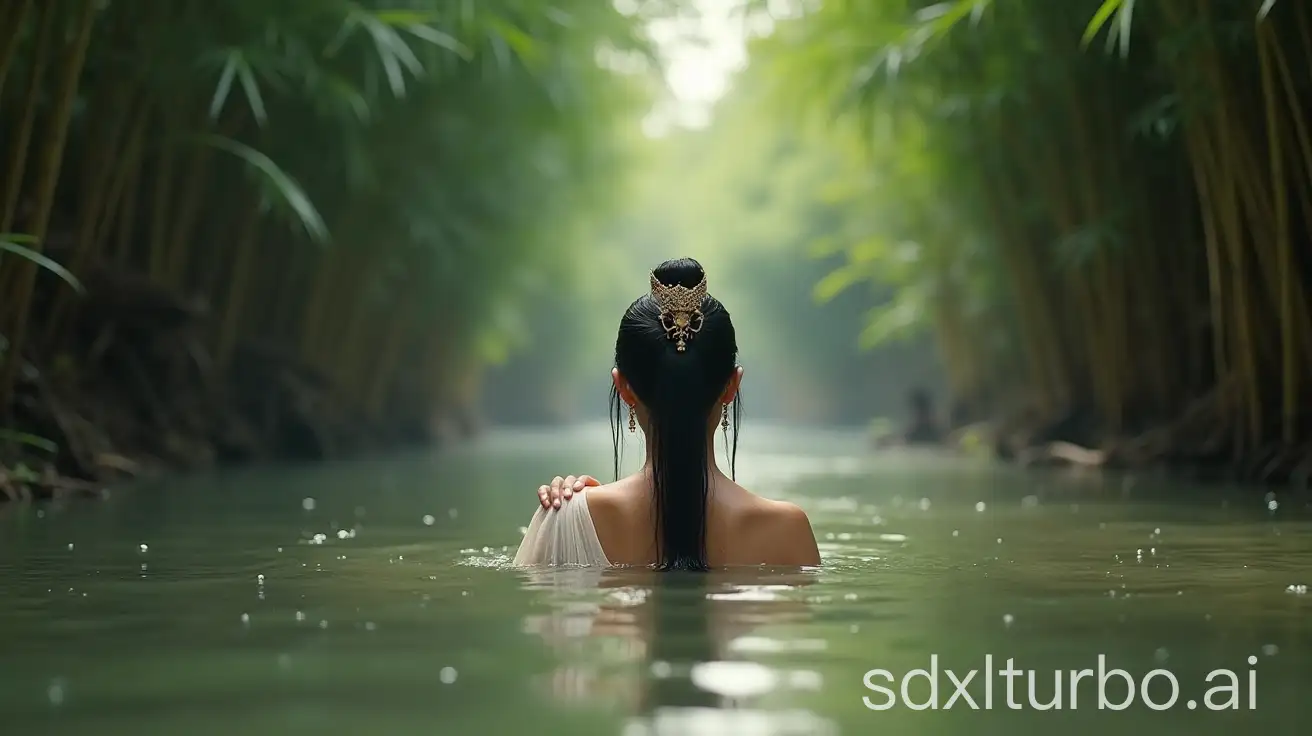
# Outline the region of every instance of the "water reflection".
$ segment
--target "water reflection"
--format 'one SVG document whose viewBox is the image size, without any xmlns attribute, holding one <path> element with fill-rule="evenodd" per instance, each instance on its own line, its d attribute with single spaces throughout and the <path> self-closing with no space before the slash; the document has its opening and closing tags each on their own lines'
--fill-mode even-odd
<svg viewBox="0 0 1312 736">
<path fill-rule="evenodd" d="M 282 471 L 265 468 L 117 492 L 107 504 L 0 505 L 0 710 L 5 734 L 392 734 L 794 734 L 1045 735 L 1295 733 L 1306 717 L 1312 635 L 1312 512 L 1305 499 L 1282 491 L 1168 486 L 1149 479 L 1086 478 L 892 453 L 862 459 L 863 438 L 803 432 L 746 434 L 738 465 L 754 492 L 799 503 L 811 516 L 825 562 L 822 574 L 749 570 L 688 577 L 637 570 L 506 570 L 544 469 L 606 468 L 611 454 L 603 425 L 596 447 L 554 430 L 442 454 Z M 1212 668 L 1232 668 L 1247 682 L 1248 657 L 1258 656 L 1258 710 L 1151 712 L 1139 701 L 1126 711 L 1102 710 L 1085 694 L 1078 709 L 1035 710 L 1020 679 L 1014 711 L 998 689 L 991 712 L 947 704 L 954 686 L 940 677 L 940 711 L 869 710 L 863 674 L 877 667 L 899 675 L 929 666 L 935 654 L 941 670 L 983 668 L 987 655 L 1037 674 L 1040 700 L 1051 698 L 1054 671 L 1096 666 L 1098 656 L 1139 676 L 1166 667 L 1181 680 L 1181 702 L 1200 697 Z"/>
<path fill-rule="evenodd" d="M 802 641 L 787 634 L 786 627 L 808 624 L 813 616 L 802 590 L 816 581 L 815 572 L 751 568 L 696 574 L 660 573 L 644 569 L 606 569 L 556 568 L 524 571 L 525 587 L 541 592 L 550 610 L 525 617 L 525 630 L 542 638 L 555 653 L 559 664 L 542 684 L 554 700 L 590 707 L 618 707 L 631 714 L 624 731 L 625 736 L 680 734 L 837 734 L 835 725 L 809 711 L 757 710 L 757 704 L 782 690 L 819 690 L 820 674 L 806 670 L 782 671 L 747 659 L 745 655 Z M 770 631 L 778 631 L 787 638 L 769 639 Z"/>
</svg>

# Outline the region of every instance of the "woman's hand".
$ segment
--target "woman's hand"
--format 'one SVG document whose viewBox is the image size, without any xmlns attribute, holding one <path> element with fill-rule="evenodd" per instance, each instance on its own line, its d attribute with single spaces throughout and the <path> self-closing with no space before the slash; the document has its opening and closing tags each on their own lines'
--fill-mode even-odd
<svg viewBox="0 0 1312 736">
<path fill-rule="evenodd" d="M 560 508 L 562 500 L 569 500 L 574 493 L 581 492 L 587 487 L 601 486 L 601 482 L 589 475 L 571 476 L 564 477 L 556 476 L 550 485 L 541 485 L 538 494 L 541 505 L 545 509 Z"/>
</svg>

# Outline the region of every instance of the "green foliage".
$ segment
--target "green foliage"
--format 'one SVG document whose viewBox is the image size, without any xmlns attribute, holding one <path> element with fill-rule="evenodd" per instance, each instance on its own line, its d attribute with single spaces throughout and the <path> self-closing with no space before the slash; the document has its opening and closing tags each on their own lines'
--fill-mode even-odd
<svg viewBox="0 0 1312 736">
<path fill-rule="evenodd" d="M 30 236 L 20 234 L 0 233 L 0 253 L 8 253 L 27 260 L 56 275 L 71 287 L 79 291 L 84 291 L 81 282 L 63 266 L 28 246 L 36 243 L 37 239 Z"/>
<path fill-rule="evenodd" d="M 529 373 L 550 376 L 548 384 L 601 410 L 608 382 L 604 371 L 613 349 L 616 325 L 625 307 L 647 288 L 646 270 L 666 258 L 693 256 L 707 268 L 710 290 L 732 312 L 746 376 L 745 403 L 750 417 L 800 422 L 864 424 L 873 412 L 902 413 L 909 385 L 937 385 L 932 358 L 922 341 L 876 346 L 875 354 L 861 352 L 857 336 L 866 325 L 872 299 L 900 318 L 902 299 L 884 284 L 866 284 L 817 304 L 813 286 L 842 260 L 843 251 L 827 252 L 822 243 L 869 230 L 861 199 L 870 191 L 869 171 L 854 141 L 814 124 L 790 124 L 761 111 L 771 82 L 764 65 L 740 72 L 728 97 L 718 104 L 711 126 L 631 142 L 632 170 L 618 216 L 600 226 L 585 264 L 562 276 L 554 297 L 544 299 L 529 330 L 535 347 L 497 385 L 516 392 Z M 566 305 L 562 296 L 576 284 L 582 284 L 582 303 Z M 897 325 L 898 334 L 913 339 L 918 325 Z M 514 408 L 523 408 L 533 397 L 516 398 Z"/>
<path fill-rule="evenodd" d="M 0 247 L 76 283 L 70 274 L 104 262 L 146 273 L 160 286 L 205 297 L 219 312 L 213 347 L 222 363 L 238 341 L 269 341 L 298 346 L 305 361 L 336 380 L 358 403 L 414 403 L 393 394 L 437 385 L 523 345 L 522 311 L 534 308 L 523 283 L 550 264 L 575 257 L 581 223 L 600 217 L 613 200 L 624 157 L 616 126 L 650 102 L 641 76 L 657 71 L 644 22 L 679 8 L 679 0 L 650 0 L 627 14 L 596 0 L 293 0 L 279 4 L 69 0 L 6 10 L 16 23 L 0 32 L 0 41 L 17 44 L 14 64 L 0 67 L 4 109 L 0 129 L 18 130 L 26 117 L 49 122 L 65 91 L 73 95 L 66 146 L 58 124 L 36 129 L 36 143 L 62 152 L 62 161 L 14 153 L 6 165 L 40 179 L 49 160 L 59 164 L 54 222 L 25 222 L 26 210 L 0 213 L 41 237 L 48 229 L 81 229 L 72 259 L 60 266 L 26 241 L 6 237 Z M 54 73 L 74 49 L 63 35 L 43 36 L 41 28 L 72 29 L 84 10 L 92 14 L 85 61 L 73 90 L 58 90 Z M 32 314 L 26 287 L 0 297 L 0 326 L 34 322 L 37 335 L 65 328 L 57 315 Z M 626 76 L 598 63 L 599 48 L 648 60 L 643 73 Z M 32 273 L 8 258 L 0 269 L 0 282 L 23 285 Z"/>
<path fill-rule="evenodd" d="M 1225 421 L 1237 424 L 1235 453 L 1264 440 L 1279 404 L 1284 443 L 1308 431 L 1299 403 L 1312 369 L 1312 317 L 1308 316 L 1306 261 L 1291 244 L 1306 241 L 1309 208 L 1307 96 L 1310 18 L 1302 4 L 1251 0 L 1071 0 L 905 0 L 879 3 L 814 2 L 754 46 L 753 62 L 769 67 L 775 103 L 838 121 L 837 129 L 863 144 L 868 176 L 847 182 L 856 224 L 817 246 L 821 253 L 841 253 L 845 262 L 816 285 L 821 301 L 862 285 L 893 284 L 900 297 L 872 312 L 863 340 L 871 345 L 900 336 L 916 321 L 933 325 L 959 397 L 985 403 L 1019 398 L 1050 419 L 1088 411 L 1112 431 L 1173 418 L 1197 401 L 1240 384 L 1242 398 L 1226 399 Z M 1102 34 L 1107 50 L 1088 48 Z"/>
<path fill-rule="evenodd" d="M 50 440 L 30 434 L 0 427 L 0 443 L 9 442 L 34 448 L 53 454 L 58 451 L 58 446 Z"/>
</svg>

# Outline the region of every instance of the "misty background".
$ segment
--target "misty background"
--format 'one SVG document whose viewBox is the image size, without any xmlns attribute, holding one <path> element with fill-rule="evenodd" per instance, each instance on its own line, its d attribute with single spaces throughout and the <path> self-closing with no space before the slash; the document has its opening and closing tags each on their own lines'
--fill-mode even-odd
<svg viewBox="0 0 1312 736">
<path fill-rule="evenodd" d="M 556 280 L 535 293 L 527 308 L 506 317 L 516 349 L 490 365 L 480 388 L 480 407 L 492 424 L 533 425 L 605 418 L 615 335 L 624 308 L 646 291 L 649 269 L 667 258 L 693 257 L 707 268 L 709 290 L 730 309 L 739 337 L 745 420 L 812 425 L 865 426 L 878 417 L 905 418 L 909 390 L 927 388 L 944 407 L 946 387 L 933 338 L 915 313 L 897 314 L 897 325 L 870 324 L 896 304 L 897 288 L 874 281 L 834 294 L 823 283 L 847 258 L 830 244 L 861 234 L 846 187 L 868 173 L 855 139 L 836 138 L 820 118 L 806 122 L 784 119 L 763 100 L 770 70 L 748 66 L 748 42 L 772 31 L 774 17 L 789 17 L 789 2 L 753 9 L 739 3 L 700 0 L 678 17 L 653 19 L 648 26 L 665 65 L 655 102 L 627 137 L 630 170 L 616 210 L 573 244 Z M 609 64 L 642 75 L 653 71 L 630 55 Z"/>
</svg>

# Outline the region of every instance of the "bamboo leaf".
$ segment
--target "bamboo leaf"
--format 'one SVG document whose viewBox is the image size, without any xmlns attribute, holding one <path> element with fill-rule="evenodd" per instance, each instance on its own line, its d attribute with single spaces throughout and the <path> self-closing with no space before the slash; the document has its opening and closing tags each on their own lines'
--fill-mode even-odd
<svg viewBox="0 0 1312 736">
<path fill-rule="evenodd" d="M 511 23 L 496 17 L 488 23 L 490 27 L 494 32 L 496 39 L 503 43 L 525 63 L 536 62 L 540 57 L 540 51 L 536 42 L 533 37 L 520 28 Z"/>
<path fill-rule="evenodd" d="M 900 298 L 890 304 L 874 308 L 867 313 L 867 322 L 858 339 L 859 348 L 869 350 L 890 341 L 911 336 L 920 325 L 920 311 L 917 304 L 904 298 Z"/>
<path fill-rule="evenodd" d="M 30 261 L 54 274 L 63 280 L 78 293 L 84 293 L 85 291 L 80 281 L 70 272 L 58 263 L 37 251 L 24 246 L 20 243 L 36 243 L 36 239 L 30 236 L 17 234 L 0 234 L 0 252 L 7 252 Z"/>
<path fill-rule="evenodd" d="M 1087 47 L 1114 15 L 1121 10 L 1125 0 L 1104 0 L 1087 25 L 1082 38 L 1082 44 Z"/>
<path fill-rule="evenodd" d="M 466 59 L 472 57 L 472 51 L 466 46 L 450 35 L 424 24 L 412 24 L 403 27 L 407 32 L 433 45 L 453 52 Z"/>
<path fill-rule="evenodd" d="M 322 217 L 300 185 L 265 154 L 242 143 L 218 135 L 207 135 L 198 137 L 201 142 L 237 156 L 258 171 L 270 183 L 296 215 L 308 234 L 317 242 L 325 242 L 328 238 L 328 231 Z"/>
<path fill-rule="evenodd" d="M 864 270 L 853 264 L 847 264 L 833 271 L 821 279 L 814 288 L 814 299 L 819 303 L 823 304 L 832 300 L 851 287 L 864 281 Z"/>
<path fill-rule="evenodd" d="M 263 99 L 253 70 L 243 57 L 238 68 L 238 76 L 246 96 L 249 105 L 257 121 L 261 125 L 266 124 L 267 116 Z"/>
<path fill-rule="evenodd" d="M 236 56 L 234 55 L 228 58 L 223 67 L 218 84 L 212 97 L 209 114 L 212 119 L 218 118 L 230 92 L 232 84 L 236 74 Z"/>
<path fill-rule="evenodd" d="M 1132 22 L 1136 0 L 1123 0 L 1118 18 L 1119 22 L 1118 26 L 1118 38 L 1120 45 L 1122 58 L 1128 57 Z"/>
<path fill-rule="evenodd" d="M 244 50 L 235 48 L 227 50 L 222 71 L 210 104 L 209 113 L 211 119 L 218 119 L 230 94 L 234 80 L 240 81 L 248 104 L 259 124 L 264 125 L 267 121 L 267 115 L 262 94 L 253 69 Z"/>
<path fill-rule="evenodd" d="M 59 449 L 57 444 L 48 439 L 27 433 L 0 427 L 0 442 L 11 442 L 36 448 L 55 455 Z"/>
<path fill-rule="evenodd" d="M 422 75 L 423 68 L 413 51 L 392 27 L 380 20 L 377 16 L 361 11 L 358 20 L 372 39 L 393 93 L 397 97 L 405 96 L 406 90 L 403 66 L 416 76 Z"/>
</svg>

